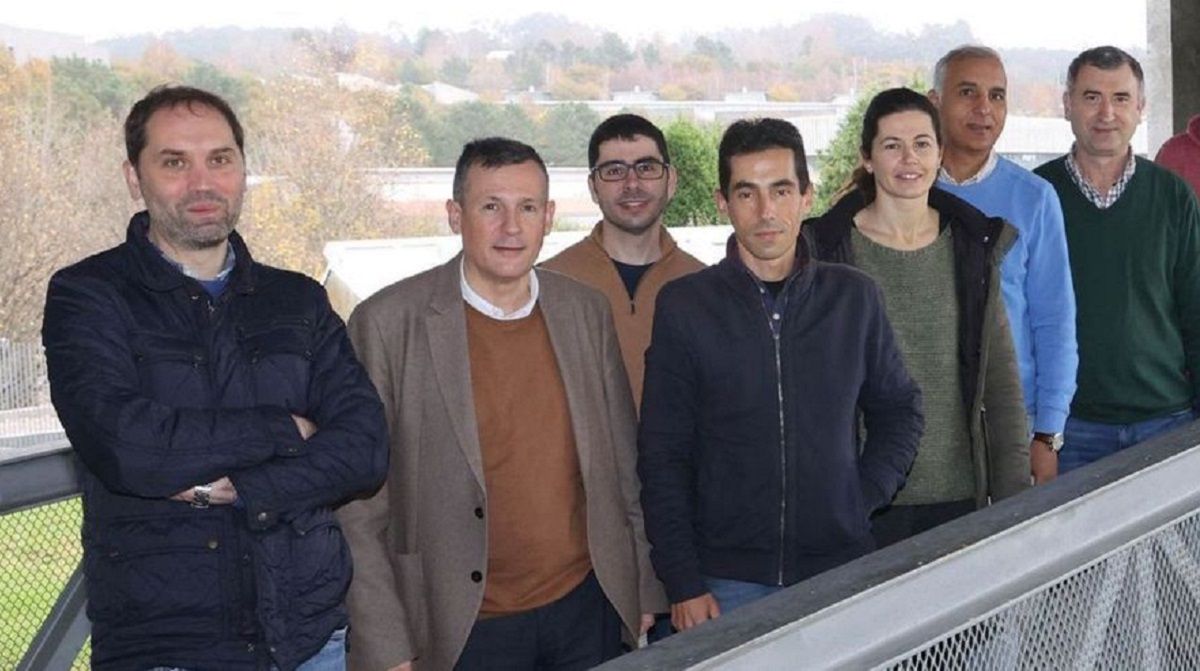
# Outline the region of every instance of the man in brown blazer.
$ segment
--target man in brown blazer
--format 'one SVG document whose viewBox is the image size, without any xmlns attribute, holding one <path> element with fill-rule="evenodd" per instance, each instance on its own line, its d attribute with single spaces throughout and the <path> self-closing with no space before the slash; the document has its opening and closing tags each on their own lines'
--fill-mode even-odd
<svg viewBox="0 0 1200 671">
<path fill-rule="evenodd" d="M 382 396 L 388 416 L 392 459 L 387 483 L 372 498 L 350 503 L 339 514 L 353 553 L 355 574 L 348 599 L 351 615 L 350 666 L 355 669 L 589 668 L 621 653 L 621 638 L 634 639 L 650 624 L 648 614 L 666 607 L 649 562 L 636 477 L 635 413 L 608 303 L 603 295 L 554 272 L 531 270 L 555 213 L 544 164 L 532 148 L 510 140 L 491 138 L 467 144 L 455 170 L 453 199 L 446 203 L 451 228 L 463 238 L 463 253 L 446 264 L 383 289 L 359 305 L 348 324 L 356 350 Z"/>
</svg>

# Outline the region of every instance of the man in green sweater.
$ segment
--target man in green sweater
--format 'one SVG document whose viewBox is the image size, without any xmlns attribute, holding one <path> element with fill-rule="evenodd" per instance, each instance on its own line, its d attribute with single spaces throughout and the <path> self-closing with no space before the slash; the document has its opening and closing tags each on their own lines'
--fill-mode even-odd
<svg viewBox="0 0 1200 671">
<path fill-rule="evenodd" d="M 1134 155 L 1130 141 L 1140 121 L 1145 102 L 1143 69 L 1133 57 L 1116 47 L 1104 46 L 1083 51 L 1069 66 L 1064 108 L 1076 139 L 1071 152 L 1034 170 L 1053 185 L 1062 203 L 1077 309 L 1077 334 L 1079 349 L 1078 389 L 1072 404 L 1059 463 L 1060 472 L 1068 471 L 1193 420 L 1200 382 L 1200 211 L 1191 189 L 1172 173 Z"/>
</svg>

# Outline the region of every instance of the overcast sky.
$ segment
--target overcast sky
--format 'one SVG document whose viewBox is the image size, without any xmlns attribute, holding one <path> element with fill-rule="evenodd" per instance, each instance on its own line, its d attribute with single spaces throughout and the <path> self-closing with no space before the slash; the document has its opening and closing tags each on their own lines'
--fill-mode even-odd
<svg viewBox="0 0 1200 671">
<path fill-rule="evenodd" d="M 614 30 L 630 41 L 657 34 L 671 39 L 685 32 L 712 32 L 727 28 L 750 28 L 792 24 L 814 14 L 832 12 L 860 15 L 872 20 L 877 29 L 895 32 L 915 31 L 930 23 L 949 23 L 963 18 L 982 42 L 999 48 L 1030 47 L 1077 49 L 1108 43 L 1129 48 L 1146 46 L 1146 0 L 916 0 L 761 0 L 756 3 L 714 2 L 729 9 L 719 12 L 694 11 L 698 4 L 666 1 L 604 0 L 582 3 L 542 0 L 452 0 L 448 2 L 336 0 L 195 0 L 188 2 L 134 0 L 108 3 L 91 0 L 5 0 L 0 24 L 81 35 L 93 39 L 131 34 L 231 25 L 246 27 L 330 27 L 341 23 L 360 30 L 412 35 L 422 28 L 487 27 L 535 12 L 553 12 L 587 24 Z"/>
</svg>

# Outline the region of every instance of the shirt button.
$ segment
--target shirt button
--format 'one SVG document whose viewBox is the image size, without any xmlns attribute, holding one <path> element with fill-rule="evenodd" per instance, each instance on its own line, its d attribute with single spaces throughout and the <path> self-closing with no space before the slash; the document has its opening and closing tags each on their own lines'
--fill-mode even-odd
<svg viewBox="0 0 1200 671">
<path fill-rule="evenodd" d="M 482 519 L 484 516 L 484 512 L 482 508 L 483 507 L 477 507 L 474 509 L 474 513 L 477 518 Z"/>
<path fill-rule="evenodd" d="M 270 515 L 266 512 L 260 512 L 255 518 L 260 522 L 266 522 Z"/>
<path fill-rule="evenodd" d="M 246 647 L 247 651 L 251 653 L 255 652 L 255 645 L 252 643 L 248 643 Z"/>
<path fill-rule="evenodd" d="M 472 571 L 470 576 L 472 581 L 476 583 L 481 582 L 483 577 L 481 571 Z"/>
<path fill-rule="evenodd" d="M 779 313 L 774 313 L 773 315 L 772 313 L 772 318 L 775 320 L 779 320 L 781 317 Z"/>
<path fill-rule="evenodd" d="M 215 550 L 219 547 L 219 543 L 217 539 L 210 539 L 207 543 L 207 547 L 211 550 Z"/>
</svg>

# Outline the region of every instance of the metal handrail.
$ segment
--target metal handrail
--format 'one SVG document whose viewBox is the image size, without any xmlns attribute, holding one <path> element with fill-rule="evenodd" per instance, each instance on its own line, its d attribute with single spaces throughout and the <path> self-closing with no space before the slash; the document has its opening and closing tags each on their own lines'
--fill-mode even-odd
<svg viewBox="0 0 1200 671">
<path fill-rule="evenodd" d="M 603 665 L 606 671 L 677 669 L 765 669 L 769 668 L 854 669 L 880 666 L 1037 588 L 1057 580 L 1163 526 L 1200 510 L 1200 421 L 1067 474 L 1056 480 L 820 575 L 709 622 Z"/>
</svg>

